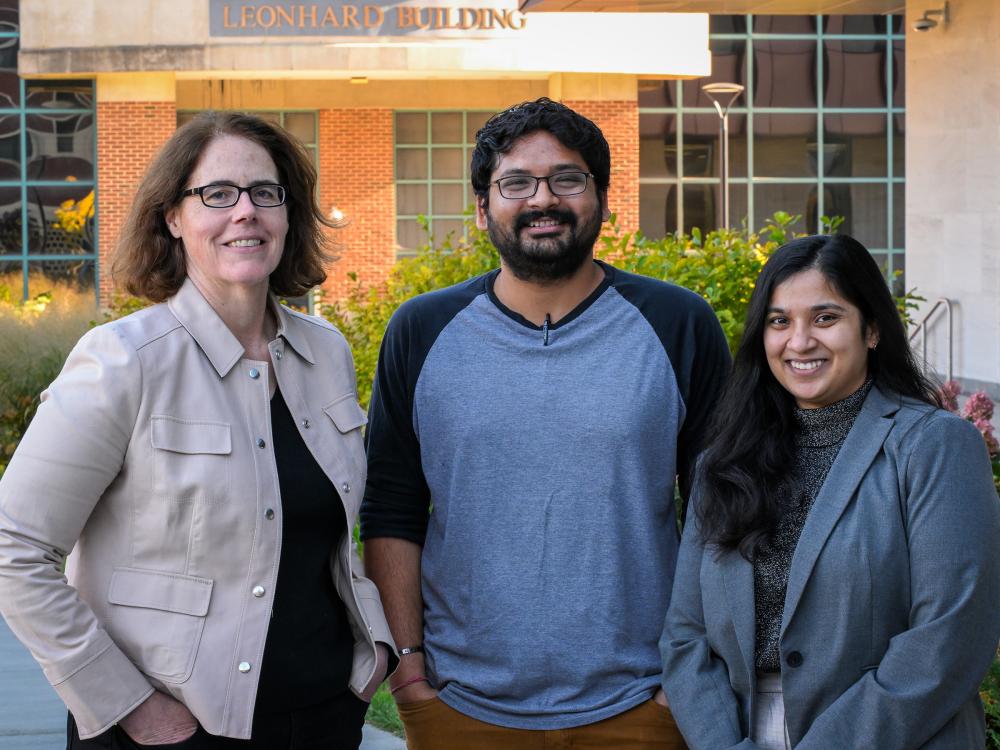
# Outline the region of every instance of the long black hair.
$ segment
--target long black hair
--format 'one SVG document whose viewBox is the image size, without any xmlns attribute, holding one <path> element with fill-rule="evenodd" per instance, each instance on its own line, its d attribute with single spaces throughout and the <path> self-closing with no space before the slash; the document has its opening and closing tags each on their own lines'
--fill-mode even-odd
<svg viewBox="0 0 1000 750">
<path fill-rule="evenodd" d="M 768 307 L 775 288 L 794 274 L 813 269 L 820 271 L 833 289 L 861 311 L 862 324 L 859 336 L 874 328 L 878 335 L 878 348 L 868 350 L 868 373 L 878 387 L 940 407 L 938 391 L 922 371 L 910 349 L 903 323 L 882 273 L 865 247 L 847 235 L 800 237 L 780 247 L 765 264 L 751 295 L 743 337 L 735 356 L 733 369 L 709 429 L 708 446 L 699 468 L 701 491 L 696 511 L 703 538 L 718 549 L 736 549 L 748 560 L 769 537 L 777 520 L 776 495 L 793 461 L 795 432 L 794 398 L 781 386 L 770 371 L 763 341 Z"/>
</svg>

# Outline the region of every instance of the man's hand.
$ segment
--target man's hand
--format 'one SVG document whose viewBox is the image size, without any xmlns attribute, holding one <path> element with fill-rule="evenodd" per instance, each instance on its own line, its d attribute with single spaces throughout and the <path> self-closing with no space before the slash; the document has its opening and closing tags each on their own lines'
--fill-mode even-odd
<svg viewBox="0 0 1000 750">
<path fill-rule="evenodd" d="M 162 692 L 155 692 L 141 704 L 118 722 L 122 730 L 138 745 L 156 745 L 178 743 L 191 737 L 197 730 L 199 725 L 197 720 L 183 704 Z"/>
<path fill-rule="evenodd" d="M 406 687 L 392 695 L 397 704 L 403 704 L 414 703 L 435 698 L 439 692 L 428 685 L 428 681 L 420 681 Z"/>
<path fill-rule="evenodd" d="M 390 687 L 405 686 L 393 692 L 392 696 L 397 704 L 414 703 L 436 697 L 437 691 L 430 686 L 426 679 L 416 679 L 425 677 L 425 661 L 422 653 L 414 653 L 401 656 L 399 665 L 390 682 Z"/>
<path fill-rule="evenodd" d="M 375 671 L 372 678 L 363 690 L 360 696 L 363 701 L 370 702 L 378 688 L 385 679 L 388 667 L 388 646 L 384 643 L 376 642 L 376 655 L 377 659 Z"/>
</svg>

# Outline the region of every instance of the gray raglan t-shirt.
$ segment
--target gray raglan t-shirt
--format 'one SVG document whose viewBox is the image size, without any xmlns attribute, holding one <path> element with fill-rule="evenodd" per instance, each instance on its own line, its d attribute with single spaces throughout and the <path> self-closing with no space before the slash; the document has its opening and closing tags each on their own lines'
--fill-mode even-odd
<svg viewBox="0 0 1000 750">
<path fill-rule="evenodd" d="M 684 491 L 707 417 L 729 367 L 728 349 L 715 315 L 700 297 L 678 287 L 604 266 L 606 279 L 576 310 L 545 331 L 504 307 L 491 291 L 496 272 L 409 301 L 392 317 L 380 355 L 368 425 L 369 479 L 362 511 L 362 538 L 394 536 L 421 544 L 427 674 L 446 704 L 479 720 L 510 727 L 556 729 L 591 723 L 620 713 L 651 697 L 660 681 L 659 637 L 668 602 L 678 545 L 673 498 L 676 473 Z"/>
</svg>

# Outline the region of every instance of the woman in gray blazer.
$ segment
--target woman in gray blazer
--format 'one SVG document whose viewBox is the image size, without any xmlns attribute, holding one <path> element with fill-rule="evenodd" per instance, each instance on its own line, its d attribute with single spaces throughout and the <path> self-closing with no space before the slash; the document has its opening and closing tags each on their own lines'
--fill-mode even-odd
<svg viewBox="0 0 1000 750">
<path fill-rule="evenodd" d="M 895 304 L 876 264 L 864 247 L 845 235 L 798 238 L 777 250 L 762 271 L 751 299 L 744 336 L 699 471 L 662 640 L 665 691 L 676 720 L 692 750 L 730 748 L 796 750 L 983 748 L 986 727 L 977 687 L 994 656 L 1000 634 L 1000 510 L 984 442 L 973 425 L 939 408 L 938 396 L 913 359 Z"/>
</svg>

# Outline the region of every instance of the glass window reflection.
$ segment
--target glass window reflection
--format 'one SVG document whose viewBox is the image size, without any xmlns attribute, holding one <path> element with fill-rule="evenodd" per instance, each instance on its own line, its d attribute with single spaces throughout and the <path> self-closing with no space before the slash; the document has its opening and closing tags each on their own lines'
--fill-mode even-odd
<svg viewBox="0 0 1000 750">
<path fill-rule="evenodd" d="M 710 41 L 712 56 L 712 75 L 689 81 L 681 81 L 684 107 L 714 107 L 712 100 L 702 89 L 705 84 L 719 82 L 736 83 L 747 87 L 746 41 L 742 40 L 715 40 Z M 746 105 L 746 94 L 744 90 L 733 102 L 732 107 L 742 107 Z"/>
<path fill-rule="evenodd" d="M 888 115 L 881 113 L 868 114 L 828 114 L 824 116 L 824 174 L 838 177 L 861 176 L 887 177 L 888 161 L 886 132 Z"/>
<path fill-rule="evenodd" d="M 638 85 L 638 107 L 643 108 L 664 108 L 673 107 L 676 102 L 675 95 L 676 87 L 678 82 L 673 80 L 639 80 Z"/>
<path fill-rule="evenodd" d="M 35 186 L 29 185 L 27 189 L 27 202 L 29 254 L 46 254 L 71 255 L 90 254 L 94 252 L 94 192 L 92 187 L 71 185 L 63 186 Z"/>
<path fill-rule="evenodd" d="M 754 117 L 754 177 L 797 177 L 817 175 L 816 152 L 816 116 L 812 114 L 759 114 Z"/>
<path fill-rule="evenodd" d="M 839 230 L 854 237 L 869 249 L 884 248 L 888 247 L 887 226 L 887 188 L 885 184 L 842 184 L 828 185 L 829 197 L 825 210 L 826 216 L 844 216 L 844 222 Z"/>
<path fill-rule="evenodd" d="M 19 45 L 19 40 L 15 37 L 0 38 L 0 108 L 14 108 L 20 105 L 20 79 L 17 73 L 17 57 Z M 5 30 L 0 24 L 0 30 Z"/>
<path fill-rule="evenodd" d="M 759 107 L 780 107 L 811 108 L 817 105 L 816 84 L 816 42 L 812 40 L 755 40 L 754 45 L 754 106 Z"/>
<path fill-rule="evenodd" d="M 818 230 L 815 224 L 810 226 L 805 222 L 810 202 L 815 203 L 816 189 L 814 185 L 802 184 L 768 184 L 754 185 L 754 226 L 758 228 L 763 226 L 779 211 L 784 211 L 794 216 L 799 215 L 801 219 L 790 226 L 793 232 L 814 232 Z"/>
<path fill-rule="evenodd" d="M 660 238 L 677 231 L 677 217 L 676 184 L 648 184 L 640 188 L 639 209 L 640 229 L 644 235 L 654 238 Z"/>
</svg>

